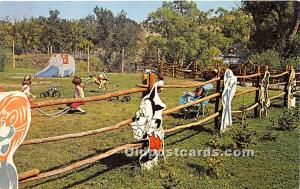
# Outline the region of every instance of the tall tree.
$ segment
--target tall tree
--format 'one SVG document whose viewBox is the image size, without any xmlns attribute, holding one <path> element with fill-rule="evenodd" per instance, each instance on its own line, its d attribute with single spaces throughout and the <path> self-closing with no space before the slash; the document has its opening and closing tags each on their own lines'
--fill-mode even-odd
<svg viewBox="0 0 300 189">
<path fill-rule="evenodd" d="M 299 26 L 300 22 L 300 2 L 298 1 L 243 1 L 242 6 L 243 10 L 248 13 L 252 16 L 255 27 L 252 27 L 250 46 L 251 50 L 255 52 L 262 52 L 268 49 L 273 49 L 281 53 L 283 56 L 288 57 L 297 55 L 298 52 L 299 54 L 300 42 Z"/>
</svg>

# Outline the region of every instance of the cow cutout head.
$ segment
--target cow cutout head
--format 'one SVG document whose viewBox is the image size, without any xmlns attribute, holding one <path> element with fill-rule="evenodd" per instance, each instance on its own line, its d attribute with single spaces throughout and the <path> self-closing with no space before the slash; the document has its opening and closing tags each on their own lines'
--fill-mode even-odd
<svg viewBox="0 0 300 189">
<path fill-rule="evenodd" d="M 157 83 L 155 83 L 149 94 L 145 96 L 142 100 L 140 104 L 139 109 L 136 113 L 136 115 L 132 124 L 131 124 L 133 131 L 134 139 L 135 137 L 138 141 L 139 140 L 145 139 L 147 133 L 151 133 L 158 129 L 162 126 L 162 113 L 166 106 L 161 100 L 158 94 L 157 89 Z"/>
</svg>

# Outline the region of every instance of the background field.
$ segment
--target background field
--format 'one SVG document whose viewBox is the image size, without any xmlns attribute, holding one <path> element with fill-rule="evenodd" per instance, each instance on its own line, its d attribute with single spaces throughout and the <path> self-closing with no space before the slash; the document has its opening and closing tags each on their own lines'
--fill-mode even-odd
<svg viewBox="0 0 300 189">
<path fill-rule="evenodd" d="M 226 176 L 220 179 L 211 179 L 202 174 L 207 165 L 204 157 L 169 157 L 156 168 L 148 171 L 141 171 L 136 168 L 137 157 L 130 158 L 121 153 L 68 173 L 42 180 L 21 184 L 19 188 L 153 188 L 297 188 L 299 174 L 298 170 L 299 156 L 299 130 L 288 132 L 275 131 L 279 134 L 277 142 L 258 142 L 248 148 L 255 150 L 255 157 L 228 157 L 225 161 Z M 117 130 L 83 138 L 19 147 L 14 158 L 19 173 L 35 168 L 42 170 L 50 170 L 56 167 L 65 165 L 91 156 L 116 146 L 134 141 L 129 125 Z M 131 103 L 111 102 L 104 101 L 88 103 L 81 108 L 87 110 L 87 115 L 66 114 L 58 118 L 48 118 L 33 110 L 31 127 L 26 139 L 31 139 L 84 131 L 109 126 L 134 116 L 141 98 L 141 94 L 133 94 Z M 207 149 L 205 145 L 213 136 L 213 123 L 166 135 L 166 149 Z M 70 78 L 58 79 L 39 79 L 33 78 L 32 92 L 37 96 L 53 82 L 59 82 L 62 97 L 73 97 L 73 88 Z M 6 90 L 19 90 L 22 77 L 25 73 L 33 73 L 34 70 L 23 69 L 9 70 L 0 74 L 0 81 Z M 111 81 L 108 90 L 113 91 L 112 85 L 118 84 L 120 89 L 132 88 L 141 81 L 141 74 L 107 74 Z M 270 109 L 270 117 L 262 120 L 254 119 L 248 119 L 249 128 L 257 130 L 257 139 L 267 131 L 272 119 L 276 117 L 281 110 L 282 101 L 277 101 L 277 106 Z M 167 105 L 167 109 L 177 106 L 179 97 L 185 89 L 164 89 L 162 99 Z M 182 119 L 180 113 L 164 117 L 164 129 L 195 121 L 192 119 L 186 120 Z M 243 105 L 251 105 L 254 101 L 254 94 L 237 97 L 233 102 L 233 109 L 237 109 Z M 175 84 L 192 83 L 195 81 L 170 78 L 166 78 L 166 84 Z M 59 106 L 43 109 L 48 112 L 55 112 Z M 87 92 L 86 96 L 96 95 L 100 94 Z M 213 104 L 209 104 L 210 112 L 213 112 Z M 249 88 L 238 87 L 238 92 Z M 85 73 L 78 73 L 85 78 Z M 37 97 L 38 102 L 43 100 Z"/>
</svg>

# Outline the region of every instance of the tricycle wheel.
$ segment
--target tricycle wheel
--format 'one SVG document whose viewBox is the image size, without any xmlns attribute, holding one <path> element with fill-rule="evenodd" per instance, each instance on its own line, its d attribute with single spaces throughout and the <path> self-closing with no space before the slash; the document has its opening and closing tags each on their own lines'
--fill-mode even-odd
<svg viewBox="0 0 300 189">
<path fill-rule="evenodd" d="M 44 93 L 40 93 L 40 98 L 45 98 L 45 94 Z"/>
<path fill-rule="evenodd" d="M 119 97 L 117 96 L 113 97 L 111 97 L 110 96 L 109 101 L 115 102 L 119 100 Z"/>
<path fill-rule="evenodd" d="M 58 91 L 54 91 L 52 94 L 53 97 L 59 98 L 60 96 L 60 92 Z"/>
<path fill-rule="evenodd" d="M 121 101 L 122 102 L 129 102 L 131 99 L 131 97 L 129 96 L 124 96 Z"/>
</svg>

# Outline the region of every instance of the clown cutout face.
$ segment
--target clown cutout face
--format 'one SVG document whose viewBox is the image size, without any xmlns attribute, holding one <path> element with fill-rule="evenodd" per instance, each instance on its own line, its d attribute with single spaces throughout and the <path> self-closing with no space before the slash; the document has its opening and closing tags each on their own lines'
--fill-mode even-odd
<svg viewBox="0 0 300 189">
<path fill-rule="evenodd" d="M 23 93 L 19 92 L 2 92 L 0 95 L 0 189 L 9 188 L 18 188 L 18 181 L 16 168 L 13 162 L 13 155 L 17 149 L 24 139 L 26 135 L 30 125 L 31 120 L 31 116 L 30 105 L 27 97 Z"/>
</svg>

